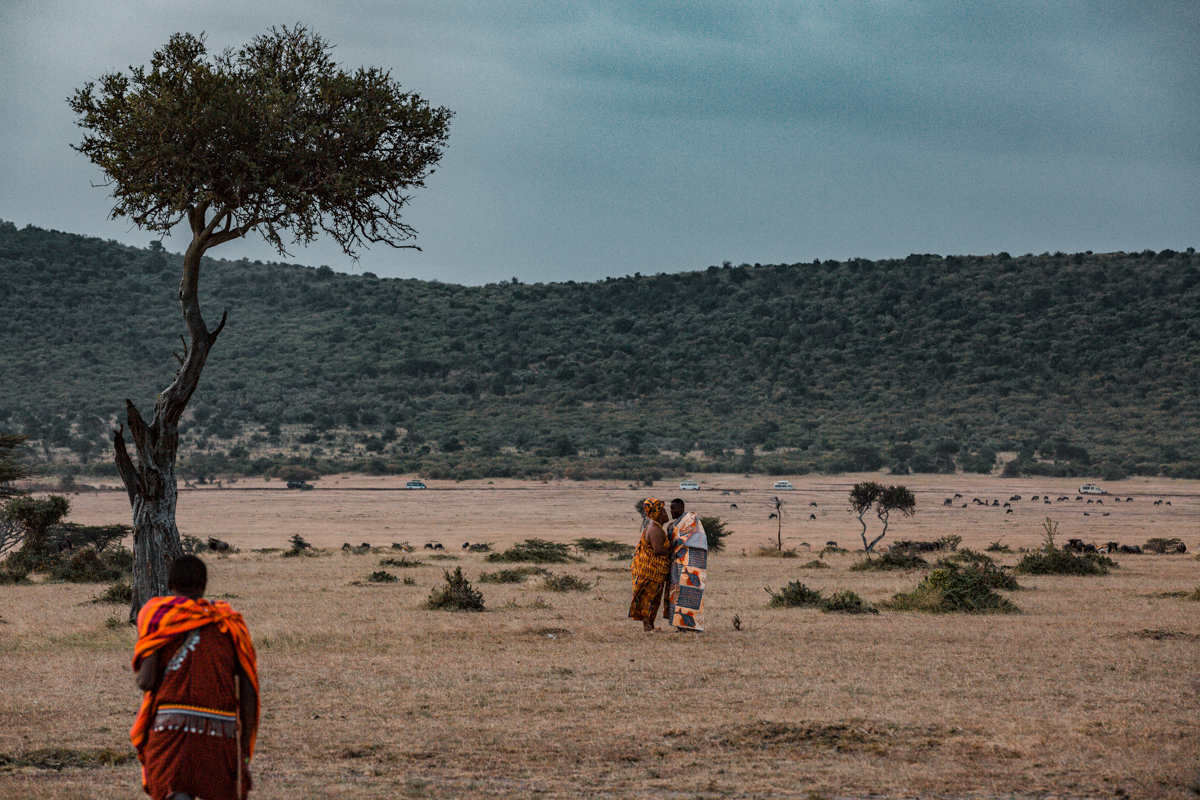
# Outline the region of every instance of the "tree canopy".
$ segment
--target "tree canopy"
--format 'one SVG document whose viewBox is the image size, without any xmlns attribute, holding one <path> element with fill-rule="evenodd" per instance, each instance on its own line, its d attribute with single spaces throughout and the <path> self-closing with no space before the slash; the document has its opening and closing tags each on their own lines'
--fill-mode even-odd
<svg viewBox="0 0 1200 800">
<path fill-rule="evenodd" d="M 850 493 L 850 505 L 863 527 L 862 535 L 865 551 L 871 553 L 875 545 L 886 536 L 890 514 L 894 511 L 906 517 L 915 514 L 915 495 L 903 485 L 884 486 L 874 482 L 863 482 L 854 485 Z M 873 508 L 883 525 L 881 533 L 868 543 L 867 538 L 867 526 L 862 517 Z"/>
<path fill-rule="evenodd" d="M 422 186 L 447 143 L 451 111 L 430 106 L 416 94 L 405 92 L 379 67 L 345 72 L 333 63 L 330 44 L 301 26 L 285 27 L 255 38 L 243 48 L 209 58 L 203 35 L 177 33 L 153 57 L 149 68 L 131 67 L 129 73 L 113 72 L 85 85 L 68 100 L 88 134 L 74 147 L 102 169 L 111 182 L 116 203 L 111 217 L 126 216 L 146 230 L 166 232 L 186 218 L 195 233 L 204 233 L 206 248 L 257 230 L 282 253 L 287 232 L 297 244 L 310 243 L 324 230 L 350 255 L 367 242 L 401 246 L 416 233 L 399 217 L 412 189 Z"/>
</svg>

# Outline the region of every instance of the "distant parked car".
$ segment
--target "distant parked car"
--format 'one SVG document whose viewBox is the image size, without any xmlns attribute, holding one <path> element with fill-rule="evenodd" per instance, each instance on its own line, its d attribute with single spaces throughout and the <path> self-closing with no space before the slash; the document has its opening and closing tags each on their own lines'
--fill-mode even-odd
<svg viewBox="0 0 1200 800">
<path fill-rule="evenodd" d="M 794 488 L 790 481 L 783 480 L 775 482 L 774 486 L 774 490 L 793 490 Z"/>
<path fill-rule="evenodd" d="M 302 480 L 293 480 L 287 482 L 287 489 L 309 490 L 313 489 L 313 486 Z"/>
<path fill-rule="evenodd" d="M 427 489 L 427 487 L 422 481 L 418 480 L 411 480 L 406 483 L 406 489 Z"/>
<path fill-rule="evenodd" d="M 699 486 L 698 482 L 691 480 L 684 480 L 679 485 L 680 490 L 699 490 Z"/>
<path fill-rule="evenodd" d="M 1085 484 L 1079 487 L 1078 493 L 1081 494 L 1102 495 L 1107 494 L 1107 491 L 1095 484 Z"/>
</svg>

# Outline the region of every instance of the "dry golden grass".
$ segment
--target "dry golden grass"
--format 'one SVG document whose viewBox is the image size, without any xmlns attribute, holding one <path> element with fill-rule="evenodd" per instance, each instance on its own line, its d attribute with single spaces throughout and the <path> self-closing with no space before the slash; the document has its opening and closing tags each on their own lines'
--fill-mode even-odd
<svg viewBox="0 0 1200 800">
<path fill-rule="evenodd" d="M 800 580 L 827 593 L 850 588 L 872 603 L 913 588 L 924 572 L 850 572 L 859 555 L 826 555 L 829 570 L 800 570 L 829 540 L 854 549 L 859 528 L 844 501 L 854 477 L 794 479 L 784 522 L 785 547 L 799 549 L 803 561 L 752 557 L 776 528 L 766 517 L 771 480 L 733 476 L 702 481 L 740 494 L 686 493 L 689 507 L 730 521 L 729 550 L 711 558 L 705 634 L 646 633 L 625 617 L 630 593 L 626 565 L 599 554 L 553 571 L 598 583 L 589 592 L 544 593 L 538 583 L 480 585 L 489 611 L 474 615 L 420 609 L 444 569 L 459 566 L 472 581 L 497 567 L 459 549 L 463 541 L 489 541 L 499 550 L 531 536 L 565 543 L 582 536 L 636 540 L 631 501 L 639 495 L 677 496 L 679 491 L 597 484 L 453 484 L 423 492 L 362 491 L 389 485 L 386 479 L 322 479 L 316 492 L 202 490 L 181 495 L 180 520 L 185 533 L 226 538 L 242 551 L 210 560 L 210 597 L 225 597 L 246 616 L 259 649 L 264 709 L 254 797 L 751 797 L 1192 797 L 1200 755 L 1200 723 L 1195 720 L 1200 605 L 1186 598 L 1200 583 L 1200 564 L 1190 556 L 1118 556 L 1121 568 L 1105 578 L 1025 577 L 1011 598 L 1025 613 L 1009 616 L 845 615 L 767 607 L 766 588 Z M 0 589 L 0 753 L 26 760 L 0 767 L 0 798 L 131 798 L 140 796 L 135 764 L 61 768 L 26 763 L 40 750 L 60 747 L 84 757 L 127 748 L 127 731 L 138 701 L 129 669 L 133 632 L 107 623 L 124 609 L 86 604 L 101 586 L 38 584 Z M 1060 521 L 1059 537 L 1143 543 L 1150 536 L 1179 536 L 1195 551 L 1200 483 L 1129 481 L 1111 486 L 1135 502 L 1032 504 L 1030 494 L 1071 495 L 1069 483 L 924 476 L 905 481 L 918 495 L 918 516 L 894 522 L 888 539 L 933 539 L 952 533 L 977 552 L 998 539 L 1014 548 L 1039 546 L 1046 514 Z M 295 532 L 317 546 L 441 542 L 454 559 L 403 569 L 416 585 L 367 583 L 385 553 L 289 558 L 253 549 L 284 546 Z M 113 522 L 129 516 L 123 494 L 74 497 L 73 520 Z M 941 506 L 956 490 L 970 499 L 1025 497 L 1008 516 L 999 508 Z"/>
</svg>

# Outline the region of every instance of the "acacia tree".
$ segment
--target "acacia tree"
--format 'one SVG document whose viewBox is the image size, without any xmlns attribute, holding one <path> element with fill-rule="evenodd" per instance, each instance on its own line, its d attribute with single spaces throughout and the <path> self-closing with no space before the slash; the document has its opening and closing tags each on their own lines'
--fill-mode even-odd
<svg viewBox="0 0 1200 800">
<path fill-rule="evenodd" d="M 184 256 L 178 295 L 187 335 L 173 382 L 158 396 L 150 421 L 127 399 L 126 418 L 136 460 L 127 449 L 123 424 L 113 431 L 114 458 L 132 505 L 135 559 L 132 616 L 149 597 L 166 592 L 166 566 L 182 552 L 175 516 L 177 497 L 175 470 L 179 420 L 196 388 L 208 355 L 227 320 L 227 311 L 212 330 L 204 322 L 198 298 L 201 257 L 213 247 L 256 231 L 285 256 L 284 235 L 297 244 L 310 244 L 322 231 L 335 239 L 349 257 L 370 242 L 406 248 L 417 233 L 400 219 L 411 189 L 422 186 L 446 147 L 451 113 L 405 91 L 378 67 L 345 72 L 330 59 L 331 46 L 321 37 L 301 27 L 274 29 L 239 50 L 208 57 L 203 35 L 176 34 L 152 56 L 151 65 L 109 74 L 77 91 L 68 101 L 86 135 L 75 148 L 103 170 L 116 200 L 111 218 L 126 217 L 143 229 L 166 234 L 181 221 L 188 224 L 192 236 Z"/>
<path fill-rule="evenodd" d="M 911 516 L 915 513 L 915 496 L 904 486 L 886 486 L 873 482 L 865 482 L 854 485 L 850 493 L 850 507 L 856 514 L 863 529 L 861 534 L 866 554 L 872 553 L 875 545 L 886 536 L 890 513 L 895 511 L 906 517 Z M 863 518 L 872 507 L 883 524 L 883 530 L 879 535 L 868 543 L 867 538 L 867 525 Z"/>
</svg>

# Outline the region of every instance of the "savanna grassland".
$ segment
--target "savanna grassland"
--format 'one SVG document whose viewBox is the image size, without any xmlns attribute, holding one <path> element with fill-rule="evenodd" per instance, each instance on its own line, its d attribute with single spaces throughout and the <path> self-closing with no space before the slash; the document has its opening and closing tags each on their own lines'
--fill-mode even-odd
<svg viewBox="0 0 1200 800">
<path fill-rule="evenodd" d="M 483 583 L 480 574 L 513 567 L 461 549 L 463 542 L 489 542 L 494 553 L 531 537 L 567 543 L 584 536 L 635 542 L 634 501 L 647 493 L 669 499 L 678 489 L 598 482 L 431 482 L 428 492 L 398 490 L 403 479 L 328 476 L 306 493 L 259 480 L 181 492 L 179 520 L 185 535 L 227 539 L 239 552 L 210 558 L 209 597 L 226 599 L 245 614 L 258 646 L 264 707 L 253 798 L 508 797 L 978 797 L 983 798 L 1192 797 L 1200 761 L 1200 723 L 1195 716 L 1200 632 L 1192 593 L 1200 586 L 1200 483 L 1140 478 L 1110 484 L 1103 505 L 1074 500 L 1076 484 L 1059 479 L 998 479 L 979 476 L 910 476 L 918 513 L 891 523 L 888 541 L 962 536 L 959 547 L 981 552 L 997 542 L 1013 551 L 988 553 L 1006 567 L 1043 543 L 1043 520 L 1058 522 L 1058 537 L 1140 544 L 1153 537 L 1181 537 L 1188 555 L 1115 555 L 1119 568 L 1100 577 L 1018 576 L 1021 589 L 1004 593 L 1022 613 L 981 615 L 899 612 L 853 615 L 768 606 L 768 592 L 796 580 L 827 593 L 849 589 L 876 606 L 919 583 L 929 570 L 856 572 L 859 526 L 846 508 L 848 486 L 873 474 L 832 478 L 792 478 L 797 490 L 784 495 L 783 542 L 796 559 L 755 555 L 779 524 L 769 518 L 770 478 L 706 476 L 699 492 L 682 493 L 695 511 L 724 518 L 734 533 L 710 560 L 704 634 L 646 633 L 626 616 L 629 598 L 628 563 L 600 553 L 544 569 L 591 584 L 585 591 L 552 592 L 536 574 L 519 583 Z M 138 702 L 128 665 L 134 637 L 121 606 L 89 603 L 104 586 L 39 582 L 0 587 L 0 797 L 129 799 L 140 795 L 126 735 Z M 483 613 L 430 612 L 421 606 L 448 569 L 459 568 L 485 596 Z M 70 519 L 87 525 L 125 521 L 129 512 L 123 491 L 74 495 Z M 293 533 L 324 551 L 309 557 L 282 557 Z M 342 543 L 374 545 L 370 552 L 342 551 Z M 397 577 L 391 584 L 368 580 L 377 570 Z M 392 550 L 392 542 L 414 544 L 414 552 Z M 418 566 L 381 564 L 400 557 Z M 845 552 L 821 551 L 832 540 Z"/>
</svg>

